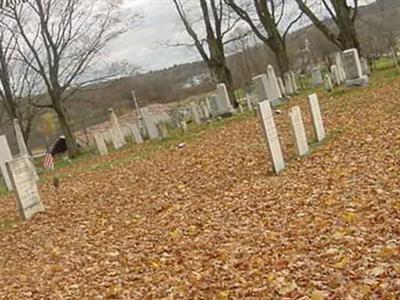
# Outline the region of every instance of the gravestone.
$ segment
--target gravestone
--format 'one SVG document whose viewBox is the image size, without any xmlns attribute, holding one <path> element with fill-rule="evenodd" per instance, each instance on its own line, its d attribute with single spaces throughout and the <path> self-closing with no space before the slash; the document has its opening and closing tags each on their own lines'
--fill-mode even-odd
<svg viewBox="0 0 400 300">
<path fill-rule="evenodd" d="M 330 69 L 332 74 L 333 79 L 333 83 L 338 86 L 341 84 L 341 80 L 338 68 L 336 65 L 332 65 Z"/>
<path fill-rule="evenodd" d="M 281 94 L 285 96 L 286 95 L 291 93 L 288 93 L 285 87 L 284 83 L 282 79 L 282 77 L 279 77 L 277 78 Z"/>
<path fill-rule="evenodd" d="M 337 66 L 338 72 L 340 78 L 340 82 L 342 83 L 346 81 L 346 73 L 344 67 L 343 59 L 342 58 L 342 54 L 339 52 L 338 51 L 335 55 L 335 65 Z"/>
<path fill-rule="evenodd" d="M 28 220 L 36 213 L 44 211 L 44 207 L 41 201 L 37 185 L 35 176 L 33 176 L 31 167 L 29 159 L 27 156 L 22 156 L 17 158 L 6 163 L 8 173 L 9 173 L 13 188 L 16 194 L 17 198 L 17 206 L 21 216 L 24 220 Z"/>
<path fill-rule="evenodd" d="M 108 151 L 107 146 L 106 144 L 102 133 L 95 133 L 94 137 L 95 141 L 98 151 L 102 156 L 107 155 L 108 155 Z"/>
<path fill-rule="evenodd" d="M 345 50 L 343 53 L 343 57 L 346 74 L 347 79 L 346 81 L 346 85 L 349 86 L 359 86 L 368 84 L 368 76 L 364 75 L 362 71 L 362 68 L 359 56 L 358 51 L 357 49 L 348 49 L 350 50 Z"/>
<path fill-rule="evenodd" d="M 235 111 L 230 101 L 228 92 L 225 84 L 223 83 L 217 85 L 217 107 L 218 109 L 217 116 L 228 116 L 232 115 Z"/>
<path fill-rule="evenodd" d="M 144 125 L 148 136 L 150 140 L 157 139 L 158 139 L 160 135 L 156 125 L 152 117 L 148 108 L 149 107 L 146 107 L 141 109 L 143 120 Z"/>
<path fill-rule="evenodd" d="M 110 120 L 112 131 L 113 136 L 112 138 L 116 141 L 118 145 L 122 145 L 122 148 L 126 143 L 120 124 L 113 108 L 110 108 L 109 110 L 110 116 Z M 120 146 L 118 149 L 121 148 Z"/>
<path fill-rule="evenodd" d="M 185 132 L 189 129 L 188 128 L 187 124 L 185 120 L 181 120 L 180 123 L 180 127 L 184 133 Z"/>
<path fill-rule="evenodd" d="M 15 134 L 18 146 L 20 156 L 21 155 L 29 155 L 29 153 L 24 139 L 23 134 L 21 129 L 20 124 L 18 119 L 14 119 L 13 122 Z"/>
<path fill-rule="evenodd" d="M 143 137 L 142 137 L 139 129 L 137 125 L 131 125 L 130 127 L 132 136 L 133 136 L 134 141 L 136 144 L 140 144 L 144 143 Z"/>
<path fill-rule="evenodd" d="M 111 141 L 115 150 L 118 150 L 125 146 L 124 145 L 121 140 L 121 136 L 114 127 L 109 129 L 109 133 L 111 140 Z"/>
<path fill-rule="evenodd" d="M 285 168 L 285 164 L 282 152 L 278 134 L 274 120 L 270 101 L 264 101 L 259 103 L 259 109 L 262 125 L 262 127 L 272 161 L 273 168 L 276 174 L 278 174 Z"/>
<path fill-rule="evenodd" d="M 324 84 L 325 88 L 325 89 L 327 92 L 331 92 L 333 89 L 333 85 L 332 80 L 329 74 L 325 74 Z"/>
<path fill-rule="evenodd" d="M 291 81 L 294 93 L 297 93 L 299 89 L 298 86 L 296 76 L 294 72 L 293 71 L 289 71 L 289 73 L 291 76 Z"/>
<path fill-rule="evenodd" d="M 284 76 L 286 90 L 289 95 L 293 95 L 294 93 L 294 89 L 292 81 L 292 75 L 291 77 L 290 73 L 285 73 Z"/>
<path fill-rule="evenodd" d="M 166 139 L 170 137 L 166 123 L 161 121 L 156 124 L 159 131 L 162 139 Z"/>
<path fill-rule="evenodd" d="M 258 102 L 261 102 L 266 100 L 270 100 L 272 99 L 270 93 L 269 95 L 268 83 L 268 79 L 266 74 L 263 74 L 256 76 L 252 79 L 254 84 L 256 94 L 258 98 Z"/>
<path fill-rule="evenodd" d="M 203 101 L 200 106 L 201 111 L 202 110 L 205 121 L 206 120 L 210 119 L 211 115 L 207 104 Z"/>
<path fill-rule="evenodd" d="M 272 65 L 268 65 L 267 70 L 267 76 L 270 83 L 271 92 L 273 101 L 278 99 L 282 98 L 282 95 L 280 91 L 279 85 L 274 69 Z"/>
<path fill-rule="evenodd" d="M 325 132 L 323 123 L 319 104 L 317 95 L 315 94 L 311 94 L 313 95 L 309 95 L 309 104 L 312 118 L 314 131 L 318 142 L 321 142 L 325 137 Z"/>
<path fill-rule="evenodd" d="M 9 174 L 7 170 L 6 163 L 12 160 L 13 158 L 5 135 L 1 135 L 0 138 L 0 169 L 6 185 L 6 187 L 8 191 L 12 191 L 13 189 L 12 183 Z"/>
<path fill-rule="evenodd" d="M 19 151 L 19 156 L 25 156 L 29 158 L 29 161 L 31 166 L 32 172 L 38 182 L 39 178 L 39 177 L 36 171 L 35 165 L 34 164 L 33 159 L 30 155 L 27 148 L 23 135 L 18 118 L 13 120 L 14 130 L 15 134 Z"/>
<path fill-rule="evenodd" d="M 250 94 L 246 93 L 246 102 L 248 109 L 248 110 L 252 111 L 254 110 L 252 100 L 252 96 Z"/>
<path fill-rule="evenodd" d="M 299 156 L 303 156 L 307 154 L 309 150 L 306 134 L 302 117 L 300 107 L 298 106 L 294 106 L 296 107 L 291 108 L 289 113 L 291 121 L 292 129 L 294 137 L 296 149 Z"/>
<path fill-rule="evenodd" d="M 192 117 L 193 122 L 198 125 L 200 125 L 202 123 L 201 120 L 198 110 L 198 106 L 194 103 L 190 103 L 190 109 Z"/>
<path fill-rule="evenodd" d="M 322 84 L 323 82 L 322 74 L 321 71 L 320 67 L 315 67 L 311 70 L 312 82 L 314 87 L 316 87 Z"/>
<path fill-rule="evenodd" d="M 367 60 L 366 60 L 363 56 L 360 60 L 363 75 L 367 75 L 366 76 L 370 75 L 370 71 Z"/>
</svg>

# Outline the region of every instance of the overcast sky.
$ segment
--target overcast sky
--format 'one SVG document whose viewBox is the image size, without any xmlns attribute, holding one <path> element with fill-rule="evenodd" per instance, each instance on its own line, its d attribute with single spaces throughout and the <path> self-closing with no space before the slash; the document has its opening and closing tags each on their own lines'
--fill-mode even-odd
<svg viewBox="0 0 400 300">
<path fill-rule="evenodd" d="M 141 11 L 144 17 L 141 22 L 140 26 L 126 33 L 113 43 L 110 53 L 109 59 L 118 59 L 116 60 L 126 59 L 140 66 L 146 70 L 163 68 L 164 67 L 182 63 L 189 62 L 200 59 L 194 49 L 175 47 L 172 48 L 159 45 L 162 41 L 173 40 L 182 35 L 180 24 L 171 0 L 125 0 L 125 6 L 136 11 Z"/>
<path fill-rule="evenodd" d="M 124 0 L 125 8 L 142 13 L 144 17 L 141 22 L 140 26 L 126 33 L 113 43 L 107 57 L 111 61 L 125 59 L 137 65 L 141 66 L 143 70 L 154 70 L 178 64 L 200 60 L 200 58 L 194 49 L 178 47 L 164 47 L 158 44 L 164 41 L 182 40 L 184 33 L 181 26 L 173 4 L 171 0 Z M 372 2 L 375 0 L 362 0 L 361 3 Z M 184 0 L 187 1 L 196 1 L 194 0 Z"/>
</svg>

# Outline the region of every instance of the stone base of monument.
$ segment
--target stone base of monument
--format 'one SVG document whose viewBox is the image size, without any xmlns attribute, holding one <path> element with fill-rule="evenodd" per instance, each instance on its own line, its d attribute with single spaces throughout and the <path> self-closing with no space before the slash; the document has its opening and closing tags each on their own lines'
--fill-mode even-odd
<svg viewBox="0 0 400 300">
<path fill-rule="evenodd" d="M 350 87 L 359 86 L 364 86 L 368 85 L 369 81 L 369 80 L 368 76 L 362 76 L 362 77 L 355 79 L 350 79 L 346 80 L 346 86 Z"/>
</svg>

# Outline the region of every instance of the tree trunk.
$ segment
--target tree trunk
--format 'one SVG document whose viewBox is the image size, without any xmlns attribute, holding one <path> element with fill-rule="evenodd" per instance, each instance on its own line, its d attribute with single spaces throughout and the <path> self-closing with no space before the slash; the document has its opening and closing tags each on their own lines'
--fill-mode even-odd
<svg viewBox="0 0 400 300">
<path fill-rule="evenodd" d="M 220 65 L 214 64 L 211 62 L 209 62 L 209 68 L 212 74 L 212 75 L 217 82 L 218 83 L 224 83 L 226 86 L 229 97 L 231 103 L 234 108 L 238 108 L 238 103 L 234 91 L 232 75 L 228 67 L 224 65 Z"/>
<path fill-rule="evenodd" d="M 53 99 L 53 104 L 55 104 L 54 109 L 57 115 L 60 127 L 61 130 L 66 139 L 66 142 L 68 150 L 68 155 L 71 159 L 76 157 L 78 153 L 78 149 L 76 143 L 70 124 L 69 119 L 59 97 L 59 99 Z M 52 95 L 54 96 L 52 97 L 58 97 L 56 96 Z"/>
</svg>

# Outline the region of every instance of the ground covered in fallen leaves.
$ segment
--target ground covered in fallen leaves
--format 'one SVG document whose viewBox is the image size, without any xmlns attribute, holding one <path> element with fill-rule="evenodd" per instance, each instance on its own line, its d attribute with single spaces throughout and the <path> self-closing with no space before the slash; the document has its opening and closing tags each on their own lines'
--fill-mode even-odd
<svg viewBox="0 0 400 300">
<path fill-rule="evenodd" d="M 319 96 L 328 138 L 323 144 L 313 146 L 311 154 L 301 160 L 296 157 L 289 124 L 288 107 L 301 105 L 310 141 L 314 139 L 305 97 L 298 97 L 284 106 L 276 119 L 288 167 L 280 176 L 273 176 L 257 117 L 250 115 L 225 122 L 220 126 L 203 126 L 182 150 L 175 149 L 172 142 L 146 156 L 142 154 L 149 145 L 131 147 L 108 157 L 84 161 L 63 170 L 60 189 L 56 191 L 49 181 L 40 188 L 46 211 L 27 222 L 19 222 L 13 196 L 0 199 L 0 299 L 296 299 L 400 299 L 400 79 L 374 83 L 370 87 L 327 95 L 321 92 Z"/>
</svg>

